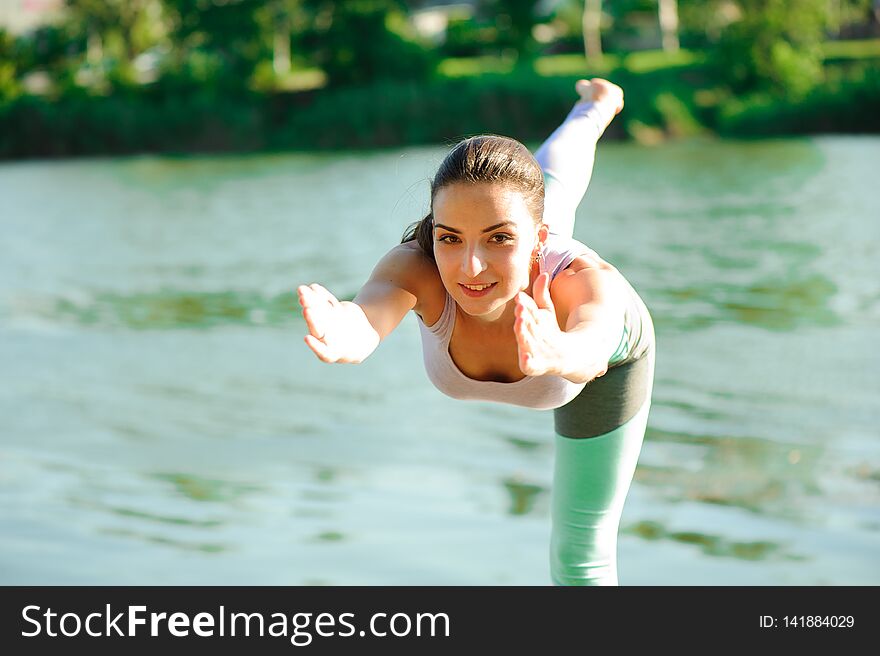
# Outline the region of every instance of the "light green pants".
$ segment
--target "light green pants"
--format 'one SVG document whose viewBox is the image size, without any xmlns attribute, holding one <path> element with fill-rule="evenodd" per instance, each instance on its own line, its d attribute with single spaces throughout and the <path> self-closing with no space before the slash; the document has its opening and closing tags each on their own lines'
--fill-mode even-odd
<svg viewBox="0 0 880 656">
<path fill-rule="evenodd" d="M 605 375 L 590 382 L 572 402 L 554 411 L 556 450 L 552 498 L 551 577 L 557 585 L 617 585 L 617 537 L 622 510 L 636 467 L 644 437 L 650 408 L 654 369 L 654 351 L 652 346 L 644 356 L 611 368 Z"/>
<path fill-rule="evenodd" d="M 624 424 L 606 434 L 584 439 L 575 439 L 555 434 L 556 449 L 552 501 L 551 575 L 556 585 L 617 585 L 617 537 L 622 510 L 636 467 L 645 432 L 650 405 L 650 398 L 636 414 Z"/>
</svg>

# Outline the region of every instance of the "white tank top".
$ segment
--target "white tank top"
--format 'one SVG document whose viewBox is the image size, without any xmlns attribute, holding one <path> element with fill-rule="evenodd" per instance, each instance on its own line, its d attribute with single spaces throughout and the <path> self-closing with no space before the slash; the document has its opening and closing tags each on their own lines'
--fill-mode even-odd
<svg viewBox="0 0 880 656">
<path fill-rule="evenodd" d="M 539 409 L 554 409 L 566 404 L 579 394 L 587 383 L 573 383 L 559 376 L 527 376 L 516 382 L 479 381 L 466 376 L 456 366 L 449 353 L 449 343 L 454 329 L 456 314 L 456 302 L 447 292 L 443 311 L 439 319 L 429 327 L 419 317 L 419 325 L 422 338 L 423 357 L 428 378 L 444 394 L 457 399 L 491 401 Z M 650 335 L 653 342 L 653 329 L 645 330 L 645 320 L 650 326 L 650 316 L 633 290 L 634 301 L 629 303 L 621 345 L 608 364 L 615 365 L 634 359 L 646 351 L 649 345 L 646 338 Z M 578 241 L 551 233 L 545 245 L 544 256 L 540 263 L 540 272 L 549 271 L 552 279 L 571 264 L 581 254 L 598 258 L 594 251 Z"/>
</svg>

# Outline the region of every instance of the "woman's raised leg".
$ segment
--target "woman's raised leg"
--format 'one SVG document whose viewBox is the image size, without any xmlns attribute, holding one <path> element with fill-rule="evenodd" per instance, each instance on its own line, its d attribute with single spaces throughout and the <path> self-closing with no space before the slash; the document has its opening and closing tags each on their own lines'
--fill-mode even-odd
<svg viewBox="0 0 880 656">
<path fill-rule="evenodd" d="M 545 184 L 545 203 L 544 220 L 552 233 L 571 237 L 574 229 L 575 212 L 587 189 L 591 178 L 597 142 L 612 119 L 623 108 L 623 93 L 620 87 L 601 79 L 581 80 L 575 86 L 581 98 L 574 106 L 564 121 L 536 151 L 535 156 L 544 172 Z"/>
</svg>

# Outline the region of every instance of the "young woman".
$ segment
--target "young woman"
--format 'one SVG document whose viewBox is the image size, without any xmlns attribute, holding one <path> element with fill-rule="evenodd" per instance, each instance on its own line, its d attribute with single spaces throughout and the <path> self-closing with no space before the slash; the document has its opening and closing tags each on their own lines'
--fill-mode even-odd
<svg viewBox="0 0 880 656">
<path fill-rule="evenodd" d="M 427 375 L 441 391 L 457 399 L 480 399 L 555 411 L 556 453 L 552 501 L 551 575 L 555 583 L 565 585 L 616 585 L 616 545 L 619 520 L 644 436 L 653 378 L 654 333 L 648 310 L 621 274 L 586 246 L 572 239 L 575 211 L 589 184 L 597 139 L 623 105 L 622 90 L 608 81 L 597 79 L 577 82 L 580 101 L 534 156 L 518 141 L 489 134 L 460 141 L 444 159 L 431 185 L 431 210 L 380 261 L 353 302 L 342 302 L 317 283 L 297 288 L 309 332 L 304 341 L 320 360 L 330 363 L 361 363 L 411 310 L 418 315 Z"/>
</svg>

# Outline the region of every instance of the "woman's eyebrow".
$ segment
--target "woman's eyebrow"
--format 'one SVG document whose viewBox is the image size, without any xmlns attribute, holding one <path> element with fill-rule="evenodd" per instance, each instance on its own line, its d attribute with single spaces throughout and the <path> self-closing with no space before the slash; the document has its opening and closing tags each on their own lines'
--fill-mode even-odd
<svg viewBox="0 0 880 656">
<path fill-rule="evenodd" d="M 480 232 L 485 233 L 490 232 L 499 228 L 511 225 L 516 225 L 510 221 L 506 221 L 486 228 Z M 456 234 L 461 234 L 460 230 L 438 223 L 433 226 L 437 229 L 443 229 Z"/>
</svg>

